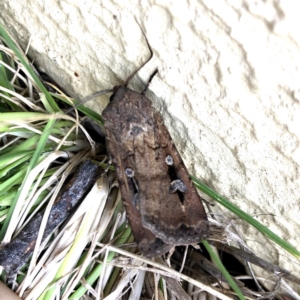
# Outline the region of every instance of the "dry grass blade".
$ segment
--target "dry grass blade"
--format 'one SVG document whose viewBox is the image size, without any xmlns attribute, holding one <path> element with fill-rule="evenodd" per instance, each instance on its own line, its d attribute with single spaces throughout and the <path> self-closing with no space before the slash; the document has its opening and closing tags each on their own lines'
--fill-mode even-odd
<svg viewBox="0 0 300 300">
<path fill-rule="evenodd" d="M 27 274 L 29 284 L 31 285 L 27 288 L 26 299 L 34 299 L 46 289 L 50 282 L 53 282 L 53 287 L 50 287 L 47 293 L 55 293 L 60 290 L 60 287 L 68 283 L 69 287 L 65 291 L 63 298 L 68 298 L 68 296 L 73 290 L 73 286 L 78 284 L 85 269 L 92 261 L 91 254 L 95 248 L 95 237 L 98 234 L 99 224 L 106 202 L 109 190 L 107 181 L 102 176 L 98 181 L 90 192 L 78 208 L 75 213 L 65 226 L 63 230 L 56 239 L 52 241 L 47 250 L 33 271 L 31 277 Z M 88 252 L 80 266 L 75 267 L 81 255 L 85 248 L 90 242 L 94 243 L 94 246 L 89 247 Z M 68 279 L 71 274 L 72 279 L 69 283 Z M 97 199 L 97 204 L 95 207 L 95 199 Z M 23 285 L 23 290 L 27 287 Z"/>
<path fill-rule="evenodd" d="M 52 206 L 50 201 L 49 212 L 47 215 L 47 210 L 38 213 L 9 244 L 0 250 L 0 265 L 3 266 L 8 276 L 9 280 L 11 280 L 15 277 L 18 270 L 25 264 L 27 259 L 32 253 L 34 247 L 39 245 L 39 240 L 45 239 L 68 215 L 72 209 L 84 195 L 98 174 L 98 167 L 87 161 L 86 161 L 77 172 L 53 204 Z M 43 226 L 43 222 L 45 223 L 44 230 L 42 230 Z"/>
<path fill-rule="evenodd" d="M 101 245 L 107 248 L 111 251 L 116 252 L 123 255 L 123 256 L 133 258 L 138 261 L 140 261 L 144 263 L 156 268 L 157 270 L 153 269 L 154 274 L 155 272 L 160 273 L 160 270 L 165 271 L 164 275 L 169 274 L 167 275 L 173 277 L 171 278 L 176 278 L 179 280 L 184 280 L 192 283 L 196 286 L 209 293 L 221 299 L 224 299 L 229 300 L 230 298 L 223 294 L 202 283 L 195 280 L 194 279 L 183 274 L 178 272 L 171 268 L 151 260 L 144 257 L 138 256 L 132 253 L 126 251 L 114 246 L 110 245 Z"/>
</svg>

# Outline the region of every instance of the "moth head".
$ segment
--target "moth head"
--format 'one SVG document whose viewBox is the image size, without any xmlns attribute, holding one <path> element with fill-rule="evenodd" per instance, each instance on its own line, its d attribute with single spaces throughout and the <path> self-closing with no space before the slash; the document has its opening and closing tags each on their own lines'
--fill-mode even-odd
<svg viewBox="0 0 300 300">
<path fill-rule="evenodd" d="M 116 85 L 118 86 L 114 86 L 112 90 L 112 95 L 110 97 L 110 102 L 114 100 L 112 99 L 116 96 L 115 95 L 119 89 L 123 87 L 123 85 Z"/>
</svg>

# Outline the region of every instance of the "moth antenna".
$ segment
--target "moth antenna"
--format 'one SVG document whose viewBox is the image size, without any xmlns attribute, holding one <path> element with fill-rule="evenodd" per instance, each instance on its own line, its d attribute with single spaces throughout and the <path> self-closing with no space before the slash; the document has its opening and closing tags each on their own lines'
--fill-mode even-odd
<svg viewBox="0 0 300 300">
<path fill-rule="evenodd" d="M 113 89 L 105 89 L 107 90 L 98 91 L 83 98 L 78 105 L 75 106 L 77 107 L 84 104 L 93 99 L 101 95 L 113 92 Z"/>
<path fill-rule="evenodd" d="M 149 79 L 146 85 L 141 93 L 141 95 L 145 95 L 146 91 L 147 91 L 152 80 L 154 76 L 158 73 L 158 69 L 156 69 L 152 74 Z"/>
<path fill-rule="evenodd" d="M 85 97 L 77 104 L 73 107 L 69 108 L 66 112 L 66 114 L 70 113 L 72 110 L 76 109 L 80 106 L 97 97 L 101 95 L 113 92 L 113 89 L 105 89 L 107 90 L 98 91 Z"/>
<path fill-rule="evenodd" d="M 153 52 L 146 36 L 139 23 L 137 24 L 139 25 L 143 35 L 146 41 L 148 48 L 150 52 L 150 55 L 148 59 L 136 70 L 127 78 L 124 84 L 125 88 L 127 86 L 130 81 L 140 70 L 141 69 L 151 60 L 153 56 Z"/>
</svg>

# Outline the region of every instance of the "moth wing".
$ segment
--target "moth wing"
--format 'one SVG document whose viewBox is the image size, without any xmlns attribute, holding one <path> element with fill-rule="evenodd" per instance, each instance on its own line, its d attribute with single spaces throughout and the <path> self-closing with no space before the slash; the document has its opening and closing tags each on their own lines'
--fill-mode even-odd
<svg viewBox="0 0 300 300">
<path fill-rule="evenodd" d="M 135 175 L 138 181 L 139 192 L 142 198 L 140 205 L 140 209 L 143 225 L 165 242 L 176 245 L 195 243 L 208 234 L 208 223 L 207 216 L 200 197 L 197 192 L 191 180 L 188 172 L 159 113 L 154 111 L 152 107 L 151 114 L 147 114 L 147 119 L 141 119 L 140 124 L 146 123 L 151 124 L 151 128 L 147 128 L 147 131 L 141 132 L 144 138 L 139 138 L 135 144 L 139 145 L 139 151 L 135 151 Z M 144 97 L 142 102 L 147 103 L 142 111 L 147 111 L 150 101 Z"/>
<path fill-rule="evenodd" d="M 126 211 L 129 222 L 131 226 L 134 237 L 138 245 L 138 247 L 143 254 L 148 257 L 153 257 L 162 255 L 170 250 L 174 246 L 169 244 L 164 243 L 161 239 L 156 237 L 152 232 L 143 226 L 140 212 L 138 210 L 129 199 L 123 199 L 124 201 Z"/>
<path fill-rule="evenodd" d="M 137 108 L 133 109 L 137 103 L 134 101 L 130 102 L 129 99 L 132 95 L 125 90 L 121 89 L 115 100 L 110 103 L 103 112 L 103 116 L 105 121 L 105 126 L 107 147 L 116 171 L 119 186 L 129 222 L 135 239 L 141 252 L 148 257 L 152 257 L 161 255 L 169 251 L 174 245 L 167 244 L 157 237 L 148 229 L 143 226 L 142 219 L 139 208 L 140 204 L 140 194 L 136 192 L 134 185 L 131 179 L 126 176 L 125 169 L 129 167 L 133 168 L 136 165 L 133 146 L 131 134 L 128 138 L 128 134 L 131 130 L 135 130 L 129 120 L 133 120 L 136 118 L 132 114 Z M 133 100 L 139 100 L 134 97 Z"/>
</svg>

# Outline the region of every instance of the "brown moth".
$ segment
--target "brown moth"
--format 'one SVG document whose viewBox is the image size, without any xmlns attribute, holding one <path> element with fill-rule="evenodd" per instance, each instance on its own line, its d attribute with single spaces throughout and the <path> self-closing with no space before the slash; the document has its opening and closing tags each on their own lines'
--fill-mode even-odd
<svg viewBox="0 0 300 300">
<path fill-rule="evenodd" d="M 166 253 L 175 245 L 185 245 L 199 242 L 201 238 L 207 236 L 209 227 L 207 217 L 201 199 L 193 185 L 187 170 L 160 115 L 152 106 L 151 100 L 145 96 L 145 91 L 156 72 L 152 75 L 143 92 L 139 93 L 131 90 L 127 86 L 132 77 L 154 56 L 148 43 L 151 54 L 148 60 L 126 80 L 124 84 L 113 88 L 113 92 L 108 106 L 103 110 L 104 125 L 106 134 L 107 148 L 115 168 L 122 196 L 129 221 L 139 248 L 144 255 L 152 257 Z"/>
</svg>

